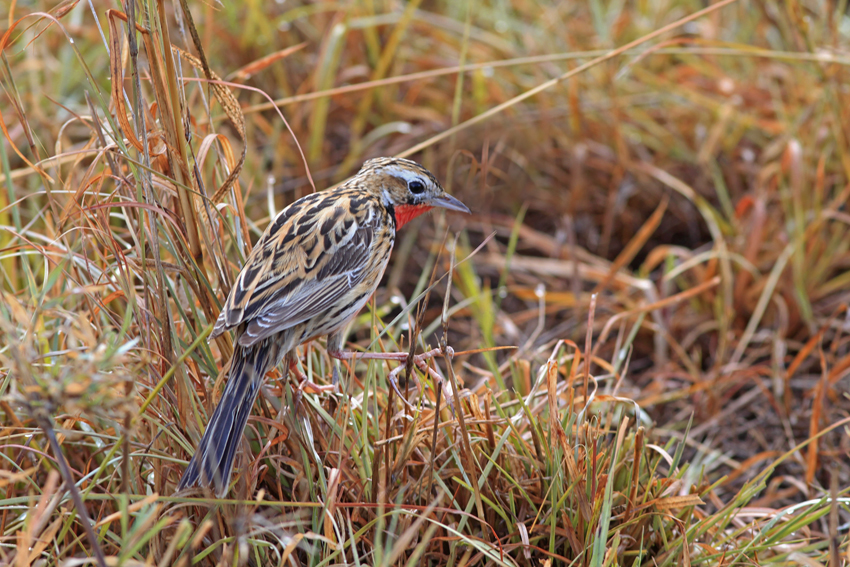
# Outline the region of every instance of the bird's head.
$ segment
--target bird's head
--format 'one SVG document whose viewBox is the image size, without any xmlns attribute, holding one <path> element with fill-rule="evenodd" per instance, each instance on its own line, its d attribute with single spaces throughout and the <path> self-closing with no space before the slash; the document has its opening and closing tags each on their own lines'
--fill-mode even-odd
<svg viewBox="0 0 850 567">
<path fill-rule="evenodd" d="M 365 162 L 361 170 L 356 177 L 361 178 L 370 189 L 376 192 L 395 219 L 397 229 L 420 215 L 434 208 L 441 208 L 470 214 L 469 208 L 444 190 L 433 174 L 416 162 L 399 158 L 377 158 Z"/>
</svg>

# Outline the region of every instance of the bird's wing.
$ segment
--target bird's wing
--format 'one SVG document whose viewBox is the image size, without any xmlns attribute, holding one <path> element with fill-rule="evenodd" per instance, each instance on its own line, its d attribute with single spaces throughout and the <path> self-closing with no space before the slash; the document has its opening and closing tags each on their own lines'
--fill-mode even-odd
<svg viewBox="0 0 850 567">
<path fill-rule="evenodd" d="M 259 241 L 249 257 L 224 306 L 214 329 L 214 336 L 240 324 L 248 323 L 239 342 L 245 346 L 304 322 L 330 309 L 344 307 L 346 296 L 364 285 L 374 287 L 383 267 L 374 266 L 375 251 L 384 230 L 380 213 L 369 207 L 350 207 L 345 199 L 326 198 L 295 203 L 282 212 Z"/>
</svg>

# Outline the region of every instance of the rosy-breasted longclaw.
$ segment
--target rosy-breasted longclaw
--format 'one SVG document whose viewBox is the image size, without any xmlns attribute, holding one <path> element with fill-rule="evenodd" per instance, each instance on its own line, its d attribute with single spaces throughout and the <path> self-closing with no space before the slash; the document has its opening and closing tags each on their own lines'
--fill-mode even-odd
<svg viewBox="0 0 850 567">
<path fill-rule="evenodd" d="M 336 358 L 350 358 L 342 349 L 339 333 L 373 295 L 387 265 L 397 230 L 412 219 L 436 207 L 466 213 L 471 212 L 462 202 L 447 194 L 434 176 L 419 164 L 405 159 L 380 158 L 367 161 L 358 174 L 336 189 L 307 195 L 282 210 L 266 229 L 249 256 L 217 320 L 212 338 L 234 328 L 236 340 L 227 385 L 199 444 L 178 485 L 178 491 L 194 485 L 213 487 L 220 497 L 227 491 L 237 448 L 264 377 L 290 350 L 312 339 L 328 334 L 329 353 Z M 364 353 L 356 358 L 390 358 L 380 353 Z M 406 360 L 403 353 L 391 358 Z"/>
</svg>

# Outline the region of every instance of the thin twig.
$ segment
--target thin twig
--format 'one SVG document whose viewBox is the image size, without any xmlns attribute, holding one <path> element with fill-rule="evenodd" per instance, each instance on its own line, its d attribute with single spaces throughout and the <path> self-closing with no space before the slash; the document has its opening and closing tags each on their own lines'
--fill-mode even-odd
<svg viewBox="0 0 850 567">
<path fill-rule="evenodd" d="M 56 437 L 50 418 L 41 410 L 33 412 L 36 421 L 48 439 L 66 485 L 74 502 L 77 513 L 80 517 L 83 526 L 99 567 L 107 567 L 106 559 L 97 538 L 70 469 Z"/>
</svg>

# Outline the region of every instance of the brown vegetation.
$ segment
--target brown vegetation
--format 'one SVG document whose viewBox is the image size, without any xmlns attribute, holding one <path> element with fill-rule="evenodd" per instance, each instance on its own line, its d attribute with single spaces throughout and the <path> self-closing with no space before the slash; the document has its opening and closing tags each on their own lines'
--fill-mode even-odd
<svg viewBox="0 0 850 567">
<path fill-rule="evenodd" d="M 1 41 L 0 258 L 0 565 L 74 564 L 230 565 L 424 564 L 435 565 L 842 565 L 850 561 L 850 332 L 850 215 L 847 20 L 843 4 L 725 0 L 705 8 L 700 2 L 358 2 L 95 3 L 10 2 Z M 475 211 L 470 219 L 428 215 L 402 230 L 381 290 L 349 329 L 350 347 L 390 351 L 441 348 L 430 375 L 372 360 L 349 367 L 344 392 L 323 395 L 297 390 L 285 375 L 271 378 L 250 421 L 230 500 L 173 491 L 218 395 L 231 347 L 229 338 L 206 339 L 240 264 L 272 213 L 302 194 L 335 184 L 376 155 L 411 155 Z M 315 384 L 330 382 L 330 359 L 320 341 L 300 350 L 299 367 Z M 388 386 L 390 373 L 400 376 L 404 401 Z"/>
</svg>

